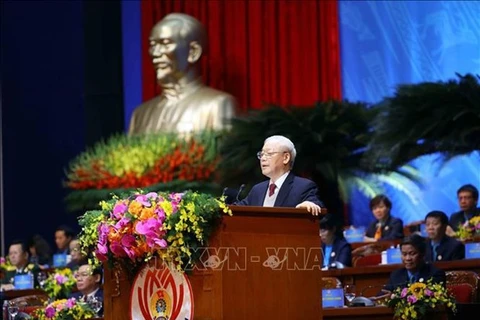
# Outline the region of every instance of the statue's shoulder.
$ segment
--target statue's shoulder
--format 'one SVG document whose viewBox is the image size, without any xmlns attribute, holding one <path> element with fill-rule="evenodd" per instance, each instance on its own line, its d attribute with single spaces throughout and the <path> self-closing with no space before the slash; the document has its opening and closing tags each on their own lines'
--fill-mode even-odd
<svg viewBox="0 0 480 320">
<path fill-rule="evenodd" d="M 204 85 L 196 92 L 197 98 L 200 97 L 206 100 L 218 100 L 218 102 L 224 103 L 235 104 L 236 102 L 235 98 L 230 94 L 226 92 L 217 89 Z"/>
<path fill-rule="evenodd" d="M 157 96 L 153 98 L 144 102 L 136 107 L 135 106 L 134 113 L 140 113 L 144 112 L 149 109 L 157 105 L 161 100 L 161 96 Z"/>
</svg>

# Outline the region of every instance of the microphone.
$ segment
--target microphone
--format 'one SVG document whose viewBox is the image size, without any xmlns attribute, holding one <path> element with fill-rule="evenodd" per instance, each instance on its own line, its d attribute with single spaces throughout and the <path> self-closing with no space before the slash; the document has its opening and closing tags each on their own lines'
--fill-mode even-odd
<svg viewBox="0 0 480 320">
<path fill-rule="evenodd" d="M 225 187 L 222 192 L 222 195 L 220 196 L 224 197 L 225 196 L 228 189 L 228 187 Z"/>
<path fill-rule="evenodd" d="M 238 202 L 240 201 L 239 197 L 241 193 L 244 189 L 245 188 L 245 184 L 242 184 L 240 187 L 238 192 L 236 196 L 236 201 Z"/>
</svg>

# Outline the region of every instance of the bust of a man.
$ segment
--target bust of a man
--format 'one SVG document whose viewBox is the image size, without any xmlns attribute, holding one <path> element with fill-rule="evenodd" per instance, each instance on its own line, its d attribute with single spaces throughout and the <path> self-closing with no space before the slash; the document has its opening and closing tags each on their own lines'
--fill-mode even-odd
<svg viewBox="0 0 480 320">
<path fill-rule="evenodd" d="M 162 88 L 162 94 L 142 104 L 135 109 L 130 122 L 129 135 L 163 132 L 169 132 L 188 133 L 208 129 L 219 130 L 228 128 L 231 119 L 235 113 L 236 101 L 231 95 L 204 85 L 198 73 L 198 64 L 205 46 L 206 34 L 203 25 L 196 19 L 188 15 L 179 13 L 173 13 L 166 16 L 153 27 L 150 36 L 150 54 L 156 73 L 157 82 Z"/>
</svg>

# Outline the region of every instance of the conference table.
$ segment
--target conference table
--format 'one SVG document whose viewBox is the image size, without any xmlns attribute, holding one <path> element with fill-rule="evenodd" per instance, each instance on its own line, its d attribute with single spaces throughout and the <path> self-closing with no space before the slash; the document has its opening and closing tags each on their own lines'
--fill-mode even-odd
<svg viewBox="0 0 480 320">
<path fill-rule="evenodd" d="M 341 281 L 342 285 L 351 284 L 355 285 L 357 295 L 372 296 L 381 289 L 382 286 L 387 283 L 391 272 L 403 266 L 400 264 L 390 264 L 386 265 L 364 266 L 349 268 L 328 270 L 322 271 L 322 277 L 333 277 L 337 278 Z M 470 259 L 466 260 L 435 262 L 435 266 L 445 271 L 462 270 L 471 270 L 480 273 L 480 259 Z"/>
</svg>

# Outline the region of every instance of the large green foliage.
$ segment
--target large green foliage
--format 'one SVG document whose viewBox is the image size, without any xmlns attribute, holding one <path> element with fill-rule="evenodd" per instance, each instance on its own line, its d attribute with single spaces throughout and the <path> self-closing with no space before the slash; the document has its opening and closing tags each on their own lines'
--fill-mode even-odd
<svg viewBox="0 0 480 320">
<path fill-rule="evenodd" d="M 480 77 L 468 74 L 464 76 L 458 75 L 458 79 L 441 82 L 429 82 L 399 86 L 393 96 L 387 98 L 374 108 L 380 111 L 373 124 L 374 134 L 369 145 L 368 163 L 371 167 L 381 165 L 388 169 L 399 167 L 420 156 L 440 152 L 447 158 L 472 152 L 480 149 Z"/>
<path fill-rule="evenodd" d="M 410 167 L 392 172 L 381 172 L 375 167 L 364 166 L 362 160 L 372 134 L 370 124 L 379 110 L 362 103 L 354 103 L 347 101 L 329 101 L 318 104 L 312 108 L 283 108 L 272 106 L 234 119 L 232 129 L 224 140 L 221 149 L 222 161 L 220 167 L 223 171 L 224 185 L 235 186 L 248 182 L 252 184 L 266 178 L 261 175 L 256 152 L 260 150 L 266 138 L 272 135 L 284 135 L 293 141 L 298 151 L 293 170 L 296 174 L 313 179 L 319 186 L 322 197 L 330 208 L 340 209 L 337 200 L 347 201 L 351 188 L 358 188 L 368 196 L 372 196 L 382 191 L 382 181 L 401 187 L 403 180 L 418 179 L 417 171 Z"/>
</svg>

